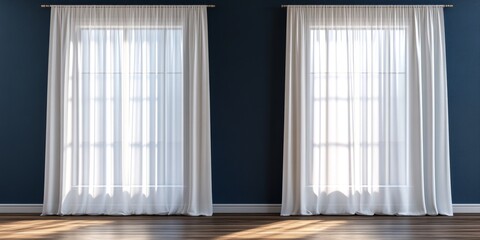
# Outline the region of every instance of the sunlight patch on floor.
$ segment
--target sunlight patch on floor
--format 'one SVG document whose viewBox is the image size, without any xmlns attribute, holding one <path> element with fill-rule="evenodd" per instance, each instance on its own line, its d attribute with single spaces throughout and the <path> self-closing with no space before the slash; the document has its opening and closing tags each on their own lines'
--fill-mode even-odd
<svg viewBox="0 0 480 240">
<path fill-rule="evenodd" d="M 242 231 L 230 234 L 217 238 L 218 240 L 229 239 L 266 239 L 270 238 L 281 239 L 296 239 L 305 237 L 317 234 L 322 231 L 326 229 L 340 225 L 345 223 L 345 221 L 333 221 L 311 220 L 284 220 L 286 221 L 281 221 Z"/>
<path fill-rule="evenodd" d="M 54 234 L 78 229 L 80 228 L 92 226 L 96 225 L 100 225 L 112 223 L 112 221 L 108 221 L 76 220 L 26 220 L 24 221 L 17 221 L 4 224 L 0 224 L 0 239 L 25 239 L 44 238 Z"/>
</svg>

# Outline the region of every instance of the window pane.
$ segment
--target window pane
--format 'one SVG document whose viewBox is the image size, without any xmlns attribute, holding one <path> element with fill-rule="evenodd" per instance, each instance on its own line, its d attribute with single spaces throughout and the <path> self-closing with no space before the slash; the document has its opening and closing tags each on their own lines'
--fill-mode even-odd
<svg viewBox="0 0 480 240">
<path fill-rule="evenodd" d="M 345 29 L 333 29 L 313 28 L 310 32 L 309 78 L 311 90 L 309 114 L 312 118 L 310 129 L 312 129 L 312 146 L 310 155 L 312 159 L 311 174 L 308 175 L 308 181 L 316 187 L 323 184 L 343 186 L 362 186 L 373 185 L 381 187 L 407 185 L 405 144 L 406 114 L 405 108 L 406 98 L 406 36 L 405 29 L 365 29 L 361 28 Z"/>
<path fill-rule="evenodd" d="M 79 142 L 79 160 L 71 163 L 78 165 L 79 172 L 72 175 L 72 186 L 81 188 L 87 185 L 100 187 L 121 188 L 125 191 L 140 187 L 183 187 L 183 181 L 183 34 L 181 29 L 175 28 L 111 29 L 97 28 L 99 29 L 82 29 L 79 36 L 81 40 L 76 48 L 78 53 L 80 75 L 78 79 L 78 92 L 68 91 L 70 104 L 78 104 L 80 111 L 70 114 L 73 122 L 78 121 L 78 134 L 70 136 L 72 142 Z M 65 150 L 70 155 L 71 150 Z M 93 178 L 97 181 L 92 184 Z M 72 145 L 66 148 L 72 149 Z"/>
</svg>

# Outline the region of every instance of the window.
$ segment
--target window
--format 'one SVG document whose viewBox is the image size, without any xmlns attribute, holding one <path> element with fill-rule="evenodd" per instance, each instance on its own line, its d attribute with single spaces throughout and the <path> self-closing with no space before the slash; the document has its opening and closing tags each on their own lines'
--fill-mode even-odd
<svg viewBox="0 0 480 240">
<path fill-rule="evenodd" d="M 120 29 L 95 28 L 80 30 L 79 53 L 79 92 L 69 91 L 69 104 L 79 104 L 78 118 L 81 131 L 77 133 L 80 140 L 78 168 L 72 171 L 72 190 L 80 194 L 87 190 L 93 196 L 97 188 L 105 188 L 108 194 L 113 194 L 116 188 L 129 192 L 133 188 L 138 188 L 146 195 L 158 188 L 183 188 L 183 81 L 182 30 L 178 28 L 142 28 Z M 92 178 L 91 175 L 102 175 L 106 173 L 104 178 Z M 71 155 L 72 144 L 68 146 Z M 71 101 L 75 96 L 79 101 Z M 135 61 L 123 61 L 131 58 Z"/>
<path fill-rule="evenodd" d="M 310 183 L 317 195 L 323 187 L 335 191 L 341 189 L 347 193 L 353 187 L 367 188 L 377 192 L 379 187 L 405 187 L 407 183 L 407 163 L 405 154 L 406 112 L 406 71 L 407 41 L 405 28 L 326 28 L 315 27 L 310 30 L 309 59 L 309 82 L 308 91 L 311 101 L 307 103 L 309 111 L 312 147 L 308 153 L 312 159 L 310 169 Z"/>
</svg>

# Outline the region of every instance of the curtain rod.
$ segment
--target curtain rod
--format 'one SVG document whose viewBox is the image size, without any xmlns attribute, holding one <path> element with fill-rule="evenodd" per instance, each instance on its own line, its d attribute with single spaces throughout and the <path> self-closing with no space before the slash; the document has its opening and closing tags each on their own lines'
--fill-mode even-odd
<svg viewBox="0 0 480 240">
<path fill-rule="evenodd" d="M 416 7 L 427 6 L 425 7 L 432 6 L 448 8 L 451 8 L 455 6 L 453 5 L 281 5 L 282 8 L 291 7 L 335 7 L 349 6 L 354 7 Z"/>
<path fill-rule="evenodd" d="M 166 7 L 189 6 L 205 6 L 209 8 L 213 8 L 216 6 L 214 5 L 96 5 L 99 6 L 117 6 L 121 7 L 136 6 L 151 6 Z M 42 4 L 44 5 L 41 5 L 42 8 L 49 8 L 54 5 Z M 83 6 L 81 5 L 56 5 L 59 6 Z M 88 6 L 90 5 L 86 5 L 84 6 Z"/>
</svg>

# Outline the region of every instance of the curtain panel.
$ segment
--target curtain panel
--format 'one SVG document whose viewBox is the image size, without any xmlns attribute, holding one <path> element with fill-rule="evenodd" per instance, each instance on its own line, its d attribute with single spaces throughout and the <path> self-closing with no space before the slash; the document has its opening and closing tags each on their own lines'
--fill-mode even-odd
<svg viewBox="0 0 480 240">
<path fill-rule="evenodd" d="M 287 9 L 285 108 L 282 215 L 349 214 L 426 215 L 452 215 L 449 162 L 447 86 L 443 8 L 435 6 L 292 6 Z"/>
<path fill-rule="evenodd" d="M 45 188 L 43 215 L 106 214 L 110 215 L 159 214 L 212 215 L 209 85 L 207 15 L 206 6 L 52 6 L 50 39 L 47 112 Z"/>
</svg>

